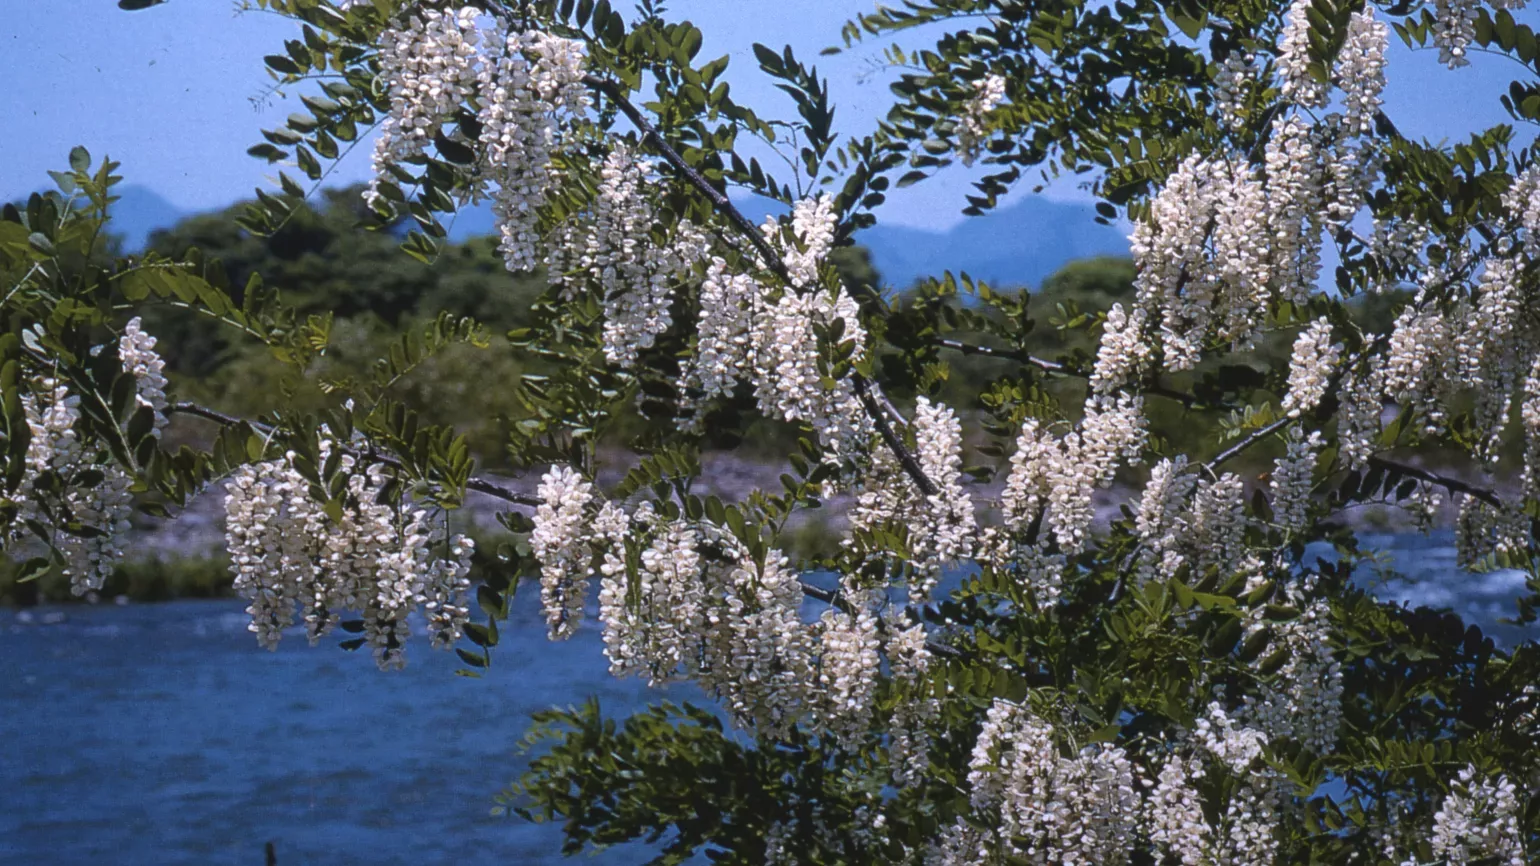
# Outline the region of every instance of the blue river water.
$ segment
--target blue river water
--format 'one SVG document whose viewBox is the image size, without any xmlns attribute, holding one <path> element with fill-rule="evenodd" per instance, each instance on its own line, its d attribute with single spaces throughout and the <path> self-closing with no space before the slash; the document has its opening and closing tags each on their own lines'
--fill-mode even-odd
<svg viewBox="0 0 1540 866">
<path fill-rule="evenodd" d="M 560 864 L 560 828 L 490 815 L 494 795 L 525 769 L 516 747 L 533 711 L 597 696 L 607 714 L 622 715 L 652 700 L 699 701 L 702 694 L 688 685 L 659 689 L 608 676 L 596 629 L 586 628 L 568 643 L 547 643 L 533 592 L 522 592 L 485 678 L 456 677 L 457 659 L 414 642 L 405 672 L 379 674 L 366 652 L 341 652 L 334 637 L 315 649 L 291 634 L 275 654 L 257 648 L 237 600 L 0 611 L 0 864 L 154 864 L 162 866 L 262 865 L 264 844 L 273 843 L 280 866 L 388 866 L 392 864 Z M 1471 576 L 1456 571 L 1448 535 L 1364 537 L 1387 550 L 1387 563 L 1408 575 L 1380 589 L 1386 598 L 1455 609 L 1486 628 L 1511 611 L 1523 578 L 1510 572 Z M 604 865 L 644 862 L 650 850 L 632 845 L 575 861 Z M 1512 640 L 1520 634 L 1498 626 L 1495 633 Z"/>
</svg>

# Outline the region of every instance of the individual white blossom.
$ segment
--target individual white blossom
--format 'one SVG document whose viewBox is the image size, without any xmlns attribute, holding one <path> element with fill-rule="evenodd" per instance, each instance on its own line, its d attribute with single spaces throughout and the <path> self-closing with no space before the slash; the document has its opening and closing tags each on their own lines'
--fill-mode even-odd
<svg viewBox="0 0 1540 866">
<path fill-rule="evenodd" d="M 1434 817 L 1431 846 L 1434 857 L 1451 866 L 1463 866 L 1477 862 L 1493 862 L 1508 866 L 1522 866 L 1529 861 L 1524 850 L 1524 837 L 1521 822 L 1521 806 L 1516 785 L 1504 775 L 1491 778 L 1480 775 L 1474 766 L 1468 765 L 1460 773 Z"/>
<path fill-rule="evenodd" d="M 988 117 L 1006 97 L 1006 82 L 1000 74 L 991 74 L 973 84 L 973 93 L 965 104 L 957 127 L 958 151 L 963 165 L 971 166 L 981 151 L 983 143 L 989 136 Z"/>
</svg>

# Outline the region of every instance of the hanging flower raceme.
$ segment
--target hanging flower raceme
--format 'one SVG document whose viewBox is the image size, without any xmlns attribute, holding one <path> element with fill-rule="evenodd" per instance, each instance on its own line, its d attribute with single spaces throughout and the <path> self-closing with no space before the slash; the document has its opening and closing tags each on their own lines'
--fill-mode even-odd
<svg viewBox="0 0 1540 866">
<path fill-rule="evenodd" d="M 1279 43 L 1277 64 L 1281 80 L 1281 90 L 1284 99 L 1306 108 L 1323 108 L 1328 102 L 1328 86 L 1314 77 L 1309 70 L 1310 0 L 1292 0 L 1285 15 Z"/>
<path fill-rule="evenodd" d="M 312 644 L 334 628 L 344 609 L 361 613 L 363 634 L 382 670 L 404 667 L 409 614 L 421 610 L 428 618 L 432 645 L 445 649 L 458 641 L 469 613 L 466 603 L 469 566 L 475 543 L 466 537 L 441 535 L 430 513 L 423 509 L 403 509 L 379 501 L 391 471 L 384 464 L 363 462 L 346 450 L 337 459 L 343 494 L 341 511 L 328 514 L 326 504 L 313 499 L 310 483 L 297 468 L 294 451 L 279 459 L 241 466 L 226 483 L 226 541 L 237 594 L 250 601 L 251 628 L 262 646 L 275 650 L 283 632 L 302 614 Z M 341 447 L 324 432 L 320 442 L 320 466 Z"/>
<path fill-rule="evenodd" d="M 973 84 L 973 93 L 964 105 L 957 127 L 958 144 L 957 149 L 964 166 L 971 166 L 978 156 L 984 141 L 988 138 L 989 132 L 987 127 L 988 117 L 1005 98 L 1006 80 L 1002 75 L 991 74 Z"/>
<path fill-rule="evenodd" d="M 537 493 L 541 501 L 533 518 L 534 525 L 529 541 L 533 553 L 541 568 L 541 598 L 551 640 L 568 638 L 574 633 L 582 618 L 584 597 L 589 576 L 588 566 L 591 555 L 589 543 L 587 509 L 593 497 L 593 486 L 568 466 L 553 466 L 542 478 Z"/>
<path fill-rule="evenodd" d="M 1520 804 L 1517 786 L 1505 776 L 1487 778 L 1480 775 L 1474 766 L 1468 766 L 1461 771 L 1435 816 L 1431 844 L 1433 855 L 1444 862 L 1456 864 L 1492 862 L 1507 866 L 1523 866 L 1526 862 Z"/>
<path fill-rule="evenodd" d="M 1330 321 L 1323 317 L 1312 323 L 1300 333 L 1294 344 L 1288 381 L 1288 390 L 1281 407 L 1291 418 L 1315 409 L 1325 395 L 1335 368 L 1341 357 L 1342 349 L 1341 343 L 1331 343 L 1332 330 Z"/>
<path fill-rule="evenodd" d="M 1313 431 L 1307 436 L 1296 426 L 1289 433 L 1285 454 L 1276 461 L 1270 482 L 1272 498 L 1273 522 L 1287 534 L 1298 533 L 1306 527 L 1315 467 L 1324 443 L 1319 431 Z"/>
<path fill-rule="evenodd" d="M 648 192 L 656 183 L 656 170 L 650 161 L 637 157 L 628 146 L 618 143 L 602 164 L 597 194 L 588 212 L 576 216 L 564 226 L 548 257 L 549 278 L 569 300 L 590 285 L 597 294 L 604 313 L 602 344 L 607 360 L 625 370 L 635 366 L 641 351 L 647 350 L 672 323 L 669 307 L 674 285 L 705 257 L 709 244 L 704 234 L 688 221 L 678 221 L 668 242 L 660 243 L 653 238 L 659 221 Z"/>
<path fill-rule="evenodd" d="M 381 123 L 373 154 L 374 178 L 364 196 L 371 204 L 379 199 L 378 183 L 388 172 L 389 168 L 425 153 L 446 122 L 451 120 L 465 101 L 475 93 L 481 73 L 478 48 L 483 42 L 476 20 L 485 13 L 475 7 L 465 7 L 452 11 L 425 9 L 408 17 L 403 24 L 386 29 L 378 39 L 379 83 L 389 98 L 389 114 Z"/>
<path fill-rule="evenodd" d="M 1022 706 L 996 700 L 988 713 L 973 750 L 967 782 L 975 815 L 998 827 L 987 847 L 997 855 L 1039 864 L 1078 863 L 1118 864 L 1127 862 L 1142 806 L 1135 790 L 1133 767 L 1123 749 L 1105 744 L 1089 745 L 1070 758 L 1060 755 L 1054 727 Z"/>
</svg>

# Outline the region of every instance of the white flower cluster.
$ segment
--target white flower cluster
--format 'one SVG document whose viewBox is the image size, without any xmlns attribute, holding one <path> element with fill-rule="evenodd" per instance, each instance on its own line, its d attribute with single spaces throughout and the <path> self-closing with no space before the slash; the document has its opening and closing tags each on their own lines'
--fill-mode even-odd
<svg viewBox="0 0 1540 866">
<path fill-rule="evenodd" d="M 1144 823 L 1151 843 L 1159 854 L 1184 866 L 1207 866 L 1211 861 L 1212 829 L 1206 822 L 1200 797 L 1193 784 L 1204 777 L 1204 768 L 1200 760 L 1172 756 L 1162 766 L 1145 805 Z"/>
<path fill-rule="evenodd" d="M 539 264 L 537 218 L 553 178 L 550 165 L 560 122 L 584 117 L 590 100 L 582 84 L 586 62 L 582 43 L 538 31 L 524 33 L 510 32 L 500 45 L 491 46 L 478 78 L 482 92 L 478 120 L 482 126 L 478 139 L 482 149 L 483 177 L 497 182 L 493 197 L 493 211 L 506 268 L 515 272 L 529 270 Z"/>
<path fill-rule="evenodd" d="M 792 284 L 775 299 L 771 291 L 749 276 L 731 273 L 726 260 L 710 258 L 700 293 L 697 354 L 686 362 L 682 385 L 700 390 L 699 401 L 729 394 L 739 380 L 751 379 L 760 411 L 771 418 L 811 426 L 831 463 L 861 453 L 874 431 L 856 396 L 853 380 L 848 376 L 836 379 L 832 388 L 824 387 L 828 359 L 822 357 L 815 328 L 835 326 L 841 331 L 841 341 L 853 344 L 852 360 L 859 361 L 865 355 L 867 338 L 856 303 L 842 286 L 830 291 L 819 282 L 819 270 L 832 246 L 836 216 L 827 195 L 801 201 L 794 208 L 790 232 L 772 219 L 761 229 L 787 266 Z M 680 401 L 689 408 L 698 400 L 688 394 Z M 706 259 L 704 245 L 694 257 Z"/>
<path fill-rule="evenodd" d="M 1146 432 L 1141 399 L 1124 393 L 1116 397 L 1092 396 L 1086 403 L 1084 416 L 1078 427 L 1059 441 L 1040 429 L 1037 419 L 1028 419 L 1023 426 L 1001 502 L 1007 528 L 1018 532 L 1040 517 L 1051 528 L 1062 551 L 1072 554 L 1084 548 L 1094 515 L 1092 496 L 1096 488 L 1110 486 L 1120 459 L 1137 460 L 1144 445 Z"/>
<path fill-rule="evenodd" d="M 1540 244 L 1540 166 L 1532 166 L 1519 174 L 1505 193 L 1502 200 L 1504 207 L 1512 214 L 1518 217 L 1524 229 L 1526 241 L 1532 244 Z M 1531 250 L 1529 255 L 1534 256 L 1536 251 Z"/>
<path fill-rule="evenodd" d="M 1319 431 L 1313 431 L 1307 436 L 1296 426 L 1291 430 L 1287 440 L 1286 453 L 1276 461 L 1270 482 L 1272 497 L 1273 522 L 1286 534 L 1296 534 L 1307 526 L 1311 492 L 1314 482 L 1315 467 L 1324 443 Z"/>
<path fill-rule="evenodd" d="M 12 527 L 23 527 L 29 522 L 57 528 L 52 543 L 63 560 L 63 573 L 70 578 L 71 593 L 79 596 L 100 589 L 126 553 L 119 536 L 130 528 L 133 477 L 100 446 L 91 447 L 82 441 L 76 427 L 81 418 L 80 399 L 63 381 L 45 377 L 33 381 L 19 396 L 30 434 L 25 466 L 12 500 L 18 509 Z M 154 416 L 151 434 L 158 438 L 168 422 L 167 382 L 162 359 L 155 350 L 156 339 L 142 330 L 142 322 L 137 316 L 126 324 L 116 344 L 123 372 L 133 378 L 135 405 L 149 408 Z M 8 544 L 19 540 L 23 533 L 13 530 L 8 538 L 0 534 L 0 543 Z M 64 524 L 79 524 L 81 531 L 72 533 Z"/>
<path fill-rule="evenodd" d="M 1523 486 L 1525 496 L 1540 498 L 1540 353 L 1536 353 L 1523 385 L 1523 395 L 1520 405 L 1520 415 L 1525 435 Z"/>
<path fill-rule="evenodd" d="M 852 741 L 870 727 L 875 693 L 880 671 L 880 641 L 876 608 L 879 597 L 875 591 L 851 591 L 847 588 L 844 597 L 850 610 L 831 608 L 821 615 L 818 632 L 821 648 L 818 681 L 820 686 L 818 724 L 841 740 Z"/>
<path fill-rule="evenodd" d="M 1468 65 L 1469 61 L 1465 56 L 1467 47 L 1475 37 L 1475 25 L 1481 0 L 1433 0 L 1433 16 L 1432 39 L 1439 52 L 1439 61 L 1452 69 Z"/>
<path fill-rule="evenodd" d="M 917 573 L 910 587 L 911 601 L 926 602 L 943 567 L 961 562 L 972 554 L 976 525 L 972 502 L 961 481 L 961 424 L 954 411 L 943 404 L 933 404 L 923 396 L 918 398 L 912 424 L 916 442 L 916 458 L 924 474 L 939 490 L 934 494 L 921 497 L 906 474 L 897 477 L 906 489 L 900 496 L 909 503 L 923 504 L 916 514 L 911 507 L 910 546 Z"/>
<path fill-rule="evenodd" d="M 1186 536 L 1188 503 L 1197 479 L 1196 475 L 1185 471 L 1187 466 L 1186 457 L 1180 455 L 1173 459 L 1163 459 L 1152 470 L 1140 498 L 1134 524 L 1141 544 L 1137 568 L 1140 583 L 1156 578 L 1168 579 L 1174 576 L 1186 559 L 1182 551 L 1182 540 Z"/>
<path fill-rule="evenodd" d="M 1446 376 L 1445 370 L 1452 357 L 1452 342 L 1449 325 L 1444 316 L 1435 309 L 1420 310 L 1409 305 L 1399 315 L 1395 323 L 1381 369 L 1383 393 L 1401 405 L 1421 409 L 1425 425 L 1431 433 L 1441 429 L 1445 413 L 1439 398 Z"/>
<path fill-rule="evenodd" d="M 1372 131 L 1374 117 L 1382 103 L 1381 94 L 1385 86 L 1386 51 L 1388 40 L 1388 26 L 1376 19 L 1374 6 L 1368 5 L 1350 17 L 1344 43 L 1336 59 L 1335 76 L 1342 91 L 1346 127 L 1352 134 L 1367 135 Z"/>
<path fill-rule="evenodd" d="M 403 25 L 390 27 L 381 34 L 378 45 L 379 80 L 390 97 L 390 113 L 382 122 L 373 155 L 374 179 L 364 197 L 372 203 L 379 198 L 377 183 L 390 167 L 423 154 L 446 122 L 452 119 L 462 103 L 474 93 L 478 82 L 477 49 L 482 37 L 476 22 L 484 13 L 473 6 L 451 11 L 427 9 L 409 17 Z"/>
<path fill-rule="evenodd" d="M 783 261 L 790 275 L 793 286 L 802 290 L 817 284 L 819 268 L 833 247 L 837 218 L 832 197 L 824 193 L 814 198 L 800 200 L 793 207 L 791 227 L 795 243 L 785 243 L 778 224 L 771 218 L 762 229 L 770 240 L 781 244 Z"/>
<path fill-rule="evenodd" d="M 1467 495 L 1462 497 L 1456 527 L 1456 541 L 1457 563 L 1460 568 L 1470 571 L 1491 570 L 1492 564 L 1488 558 L 1495 554 L 1519 556 L 1527 550 L 1531 541 L 1530 522 L 1527 515 L 1510 507 L 1495 506 L 1475 496 Z"/>
<path fill-rule="evenodd" d="M 136 405 L 150 408 L 154 414 L 153 435 L 158 438 L 169 420 L 166 413 L 168 406 L 166 391 L 169 382 L 164 374 L 164 361 L 155 350 L 157 339 L 143 331 L 140 317 L 134 317 L 125 326 L 119 340 L 119 358 L 125 371 L 136 379 Z"/>
<path fill-rule="evenodd" d="M 1270 261 L 1266 235 L 1271 203 L 1252 169 L 1239 160 L 1203 160 L 1195 154 L 1186 158 L 1151 202 L 1149 218 L 1135 225 L 1130 245 L 1139 271 L 1135 281 L 1138 303 L 1152 322 L 1158 320 L 1165 367 L 1174 370 L 1189 369 L 1196 363 L 1208 338 L 1215 335 L 1238 345 L 1248 344 L 1269 298 Z"/>
<path fill-rule="evenodd" d="M 1459 775 L 1435 816 L 1431 846 L 1434 857 L 1447 864 L 1467 864 L 1477 862 L 1491 862 L 1509 866 L 1522 866 L 1529 861 L 1525 854 L 1523 831 L 1520 822 L 1520 804 L 1515 784 L 1505 776 L 1494 778 L 1479 777 L 1475 766 L 1467 766 Z"/>
<path fill-rule="evenodd" d="M 965 105 L 957 127 L 958 144 L 957 149 L 964 166 L 971 166 L 980 153 L 983 142 L 988 138 L 989 132 L 987 125 L 989 115 L 1005 99 L 1006 83 L 1004 77 L 998 74 L 991 74 L 973 84 L 973 93 Z"/>
<path fill-rule="evenodd" d="M 1341 357 L 1342 344 L 1331 342 L 1332 328 L 1329 320 L 1322 316 L 1301 332 L 1293 346 L 1287 392 L 1281 408 L 1292 418 L 1315 409 L 1325 395 L 1332 374 Z"/>
<path fill-rule="evenodd" d="M 543 477 L 536 493 L 541 500 L 533 518 L 534 527 L 529 537 L 531 549 L 541 568 L 541 599 L 551 639 L 565 639 L 574 634 L 582 618 L 591 554 L 587 536 L 588 518 L 586 511 L 593 498 L 593 486 L 568 466 L 553 466 Z"/>
<path fill-rule="evenodd" d="M 490 32 L 483 32 L 478 22 L 487 14 L 473 5 L 451 10 L 423 9 L 384 31 L 378 45 L 379 79 L 391 102 L 389 115 L 382 123 L 373 158 L 375 178 L 364 196 L 372 204 L 380 198 L 378 184 L 391 167 L 424 154 L 435 139 L 465 106 L 477 106 L 479 173 L 471 198 L 480 197 L 488 180 L 498 186 L 491 194 L 504 262 L 511 271 L 525 271 L 539 265 L 537 220 L 552 179 L 550 165 L 561 117 L 583 117 L 589 100 L 582 83 L 586 62 L 582 43 L 538 31 L 518 32 L 498 18 Z M 451 134 L 470 144 L 458 130 Z"/>
<path fill-rule="evenodd" d="M 1311 126 L 1298 116 L 1276 120 L 1264 151 L 1264 158 L 1267 175 L 1267 221 L 1272 240 L 1272 264 L 1282 297 L 1298 303 L 1314 292 L 1320 269 L 1325 196 L 1320 142 Z M 1307 7 L 1309 0 L 1296 0 Z"/>
<path fill-rule="evenodd" d="M 899 694 L 888 730 L 893 783 L 897 785 L 917 783 L 922 780 L 930 765 L 928 725 L 935 721 L 940 711 L 940 701 L 929 694 L 927 686 L 931 655 L 926 645 L 926 632 L 923 625 L 917 623 L 905 629 L 891 628 L 888 635 L 887 654 L 890 662 L 892 681 Z"/>
<path fill-rule="evenodd" d="M 1321 108 L 1327 106 L 1328 88 L 1325 83 L 1317 80 L 1309 73 L 1309 41 L 1310 31 L 1309 12 L 1312 5 L 1311 0 L 1292 0 L 1286 13 L 1280 37 L 1277 65 L 1282 81 L 1281 91 L 1284 99 L 1306 108 Z"/>
<path fill-rule="evenodd" d="M 1145 329 L 1147 312 L 1138 306 L 1126 314 L 1121 303 L 1112 306 L 1107 315 L 1099 345 L 1097 357 L 1089 383 L 1093 393 L 1105 395 L 1114 393 L 1135 383 L 1150 363 L 1152 351 Z"/>
<path fill-rule="evenodd" d="M 548 257 L 550 279 L 568 299 L 575 296 L 579 286 L 592 285 L 597 291 L 604 314 L 602 345 L 608 361 L 622 368 L 634 367 L 640 351 L 650 348 L 672 322 L 669 309 L 673 287 L 707 252 L 708 242 L 704 234 L 686 220 L 676 226 L 670 243 L 654 242 L 654 228 L 658 221 L 647 192 L 656 182 L 655 166 L 633 154 L 630 148 L 619 143 L 605 159 L 596 196 L 590 211 L 564 225 Z"/>
<path fill-rule="evenodd" d="M 824 624 L 809 626 L 800 618 L 801 585 L 786 556 L 772 549 L 759 560 L 728 532 L 712 524 L 665 520 L 646 502 L 630 517 L 611 502 L 600 507 L 587 542 L 602 557 L 599 613 L 612 675 L 643 675 L 653 684 L 688 676 L 720 699 L 737 723 L 771 737 L 784 736 L 812 711 L 828 717 L 834 703 L 814 688 L 820 682 L 819 649 L 833 647 L 833 657 L 824 663 L 823 674 L 840 682 L 846 706 L 854 706 L 858 717 L 870 711 L 868 686 L 877 672 L 857 670 L 870 660 L 860 654 L 858 630 L 875 626 L 874 613 L 835 624 L 836 635 Z"/>
<path fill-rule="evenodd" d="M 996 700 L 988 713 L 972 753 L 968 783 L 972 807 L 979 813 L 998 813 L 998 830 L 989 846 L 996 855 L 1029 864 L 1091 863 L 1116 865 L 1127 861 L 1141 810 L 1131 763 L 1122 749 L 1104 744 L 1089 745 L 1069 759 L 1060 755 L 1053 726 L 1018 705 Z"/>
<path fill-rule="evenodd" d="M 1316 755 L 1329 755 L 1336 746 L 1342 721 L 1343 676 L 1341 666 L 1334 656 L 1329 606 L 1322 600 L 1305 603 L 1294 596 L 1292 586 L 1286 597 L 1300 609 L 1300 615 L 1289 621 L 1266 624 L 1257 611 L 1251 614 L 1247 627 L 1247 638 L 1268 627 L 1273 631 L 1268 651 L 1285 650 L 1287 657 L 1281 668 L 1254 694 L 1246 696 L 1241 714 L 1251 725 L 1265 733 L 1269 739 L 1289 738 L 1312 750 Z"/>
<path fill-rule="evenodd" d="M 377 463 L 362 465 L 352 453 L 343 452 L 337 461 L 343 481 L 340 516 L 312 497 L 309 483 L 297 469 L 293 451 L 283 458 L 240 467 L 226 483 L 226 540 L 237 593 L 250 602 L 251 628 L 262 646 L 275 650 L 283 632 L 302 610 L 312 644 L 338 624 L 340 610 L 356 610 L 362 614 L 364 636 L 382 670 L 404 667 L 409 614 L 421 607 L 428 618 L 432 645 L 446 649 L 458 640 L 469 615 L 466 598 L 473 541 L 462 536 L 439 537 L 426 509 L 402 511 L 378 500 L 389 479 L 387 466 Z M 320 454 L 323 465 L 338 445 L 323 434 Z M 448 555 L 436 558 L 432 549 L 440 544 Z"/>
<path fill-rule="evenodd" d="M 1254 57 L 1234 50 L 1216 67 L 1213 90 L 1216 108 L 1222 121 L 1233 131 L 1241 131 L 1245 122 L 1245 106 L 1257 78 L 1257 71 Z"/>
<path fill-rule="evenodd" d="M 1188 521 L 1189 531 L 1186 542 L 1196 572 L 1202 572 L 1211 567 L 1217 568 L 1221 575 L 1232 574 L 1245 559 L 1244 535 L 1247 525 L 1244 508 L 1245 487 L 1240 477 L 1232 473 L 1226 473 L 1217 479 L 1200 481 L 1194 499 L 1192 514 Z"/>
</svg>

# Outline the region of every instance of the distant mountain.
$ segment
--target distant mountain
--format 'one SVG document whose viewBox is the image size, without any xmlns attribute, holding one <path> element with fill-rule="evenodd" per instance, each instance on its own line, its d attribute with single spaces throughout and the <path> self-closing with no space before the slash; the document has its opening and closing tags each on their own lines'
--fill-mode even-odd
<svg viewBox="0 0 1540 866">
<path fill-rule="evenodd" d="M 111 206 L 109 231 L 123 238 L 124 252 L 136 253 L 142 250 L 150 234 L 155 230 L 169 228 L 192 213 L 178 208 L 152 190 L 141 186 L 130 185 L 117 187 L 114 191 L 121 199 Z"/>
<path fill-rule="evenodd" d="M 939 275 L 943 270 L 966 271 L 972 277 L 1003 286 L 1038 286 L 1042 280 L 1070 261 L 1098 255 L 1127 255 L 1129 248 L 1124 229 L 1095 223 L 1094 207 L 1033 197 L 980 217 L 970 217 L 944 233 L 879 225 L 857 234 L 855 240 L 871 249 L 873 264 L 891 286 L 904 288 L 922 276 Z"/>
<path fill-rule="evenodd" d="M 855 240 L 871 249 L 874 265 L 889 285 L 903 289 L 922 276 L 939 275 L 943 270 L 966 271 L 973 277 L 1004 286 L 1035 285 L 1071 260 L 1106 254 L 1128 254 L 1128 241 L 1122 228 L 1097 224 L 1092 206 L 1031 197 L 980 217 L 968 218 L 944 233 L 882 224 L 858 233 Z M 154 230 L 171 227 L 191 213 L 178 208 L 149 188 L 130 185 L 116 190 L 121 200 L 114 205 L 112 230 L 123 238 L 126 252 L 138 252 Z M 449 238 L 456 242 L 495 232 L 490 206 L 484 205 L 459 211 L 449 226 Z M 760 222 L 767 210 L 762 202 L 740 202 L 750 219 Z"/>
</svg>

